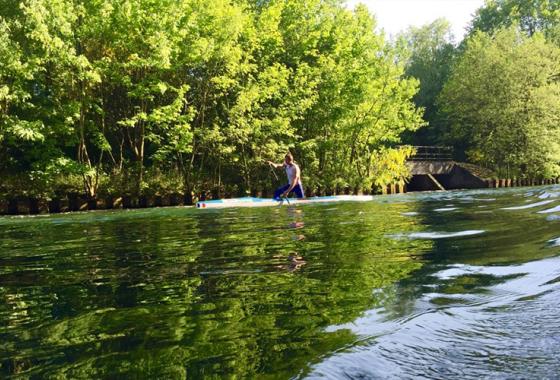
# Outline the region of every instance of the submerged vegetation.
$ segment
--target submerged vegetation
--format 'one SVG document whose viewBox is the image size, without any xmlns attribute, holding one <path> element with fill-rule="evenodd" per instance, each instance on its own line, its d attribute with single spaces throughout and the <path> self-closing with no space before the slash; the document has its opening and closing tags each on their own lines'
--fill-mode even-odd
<svg viewBox="0 0 560 380">
<path fill-rule="evenodd" d="M 449 32 L 449 24 L 440 20 L 421 28 L 413 28 L 392 42 L 376 31 L 375 17 L 362 5 L 350 11 L 338 0 L 209 1 L 205 0 L 158 1 L 0 0 L 0 198 L 21 195 L 50 198 L 73 191 L 93 198 L 101 194 L 184 194 L 213 189 L 239 194 L 272 186 L 273 178 L 265 161 L 278 159 L 290 149 L 303 169 L 305 183 L 310 186 L 371 188 L 407 177 L 405 161 L 414 151 L 401 144 L 452 144 L 458 157 L 510 176 L 552 177 L 560 174 L 559 118 L 560 112 L 560 5 L 553 1 L 490 0 L 476 13 L 466 39 L 456 46 Z"/>
</svg>

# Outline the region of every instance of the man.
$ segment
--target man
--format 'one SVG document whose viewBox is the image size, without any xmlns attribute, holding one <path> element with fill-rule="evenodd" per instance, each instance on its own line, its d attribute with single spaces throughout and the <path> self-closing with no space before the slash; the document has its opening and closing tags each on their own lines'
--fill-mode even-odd
<svg viewBox="0 0 560 380">
<path fill-rule="evenodd" d="M 277 189 L 274 194 L 274 199 L 279 200 L 286 197 L 293 192 L 297 198 L 304 198 L 304 192 L 303 187 L 301 181 L 301 172 L 299 166 L 294 162 L 293 157 L 291 153 L 287 153 L 283 164 L 278 164 L 268 161 L 268 164 L 276 168 L 284 167 L 288 178 L 288 184 Z"/>
</svg>

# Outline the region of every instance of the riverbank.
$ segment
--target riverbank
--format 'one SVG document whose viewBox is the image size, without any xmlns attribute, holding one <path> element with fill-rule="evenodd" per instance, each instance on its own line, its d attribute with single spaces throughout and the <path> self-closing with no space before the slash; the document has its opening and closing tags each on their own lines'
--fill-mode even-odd
<svg viewBox="0 0 560 380">
<path fill-rule="evenodd" d="M 272 196 L 272 189 L 256 189 L 247 194 L 235 194 L 217 191 L 207 191 L 194 194 L 182 194 L 178 193 L 159 195 L 111 195 L 91 198 L 75 193 L 71 193 L 55 198 L 26 197 L 22 196 L 0 199 L 0 215 L 27 215 L 50 214 L 96 210 L 127 209 L 135 209 L 159 207 L 187 206 L 193 205 L 199 200 L 226 199 L 248 195 L 267 198 Z M 380 188 L 365 189 L 348 187 L 332 189 L 321 187 L 314 188 L 306 187 L 306 197 L 332 195 L 364 195 L 375 194 L 384 195 L 399 194 L 408 192 L 407 183 L 401 182 L 387 185 Z M 535 186 L 555 184 L 560 183 L 560 178 L 548 179 L 485 179 L 483 188 L 497 188 Z"/>
</svg>

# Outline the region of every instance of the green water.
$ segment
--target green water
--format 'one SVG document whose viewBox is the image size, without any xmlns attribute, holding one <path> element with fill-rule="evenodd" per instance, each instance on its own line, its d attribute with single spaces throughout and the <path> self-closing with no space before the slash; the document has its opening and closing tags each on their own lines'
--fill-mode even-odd
<svg viewBox="0 0 560 380">
<path fill-rule="evenodd" d="M 560 321 L 557 311 L 560 293 L 560 187 L 551 187 L 380 196 L 377 201 L 303 206 L 214 210 L 178 208 L 82 213 L 52 216 L 0 217 L 0 378 L 162 378 L 166 379 L 231 378 L 555 378 L 560 372 Z"/>
</svg>

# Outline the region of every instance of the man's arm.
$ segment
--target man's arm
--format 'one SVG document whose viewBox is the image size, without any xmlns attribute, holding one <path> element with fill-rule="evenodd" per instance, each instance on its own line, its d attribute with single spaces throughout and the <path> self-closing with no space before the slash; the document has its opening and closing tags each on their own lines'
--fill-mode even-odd
<svg viewBox="0 0 560 380">
<path fill-rule="evenodd" d="M 283 167 L 284 166 L 283 162 L 282 164 L 277 164 L 271 161 L 267 161 L 268 164 L 275 168 Z"/>
</svg>

